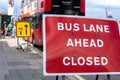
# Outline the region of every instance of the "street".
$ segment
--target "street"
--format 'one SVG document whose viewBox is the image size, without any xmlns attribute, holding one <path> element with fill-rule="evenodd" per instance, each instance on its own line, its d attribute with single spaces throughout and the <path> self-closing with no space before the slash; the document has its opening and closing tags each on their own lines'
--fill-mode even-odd
<svg viewBox="0 0 120 80">
<path fill-rule="evenodd" d="M 34 53 L 31 51 L 20 51 L 16 49 L 17 47 L 17 39 L 9 37 L 4 37 L 6 38 L 1 38 L 0 41 L 0 80 L 42 80 L 46 78 L 43 76 L 42 69 L 42 56 L 41 56 L 34 51 Z M 50 80 L 51 80 L 56 77 L 49 77 Z M 47 77 L 46 80 L 48 80 Z"/>
<path fill-rule="evenodd" d="M 40 79 L 42 75 L 41 76 L 42 72 L 42 67 L 41 69 L 42 61 L 42 57 L 34 54 L 31 54 L 33 53 L 29 51 L 29 52 L 18 51 L 16 48 L 17 48 L 17 41 L 15 41 L 16 39 L 8 37 L 7 37 L 3 39 L 0 39 L 0 65 L 1 63 L 0 68 L 0 80 L 33 80 Z"/>
</svg>

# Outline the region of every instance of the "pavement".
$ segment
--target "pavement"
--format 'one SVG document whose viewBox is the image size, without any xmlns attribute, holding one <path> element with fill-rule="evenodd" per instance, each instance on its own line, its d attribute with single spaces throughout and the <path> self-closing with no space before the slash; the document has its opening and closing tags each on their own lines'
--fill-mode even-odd
<svg viewBox="0 0 120 80">
<path fill-rule="evenodd" d="M 21 51 L 16 49 L 17 47 L 17 38 L 5 37 L 6 38 L 1 38 L 0 41 L 0 80 L 42 80 L 43 77 L 42 72 L 42 56 L 38 55 L 40 54 L 35 54 L 31 51 Z"/>
<path fill-rule="evenodd" d="M 43 59 L 42 52 L 38 50 L 38 51 L 30 46 L 29 48 L 32 50 L 26 51 L 19 50 L 17 49 L 18 47 L 17 43 L 18 39 L 17 38 L 5 37 L 0 37 L 0 80 L 56 80 L 56 76 L 43 76 Z M 73 80 L 78 80 L 74 77 L 70 76 L 69 77 L 65 77 L 65 80 L 71 80 L 68 78 L 71 78 Z M 61 80 L 62 78 L 63 77 L 59 76 L 58 80 Z M 19 40 L 22 42 L 24 41 L 21 41 L 22 39 Z"/>
</svg>

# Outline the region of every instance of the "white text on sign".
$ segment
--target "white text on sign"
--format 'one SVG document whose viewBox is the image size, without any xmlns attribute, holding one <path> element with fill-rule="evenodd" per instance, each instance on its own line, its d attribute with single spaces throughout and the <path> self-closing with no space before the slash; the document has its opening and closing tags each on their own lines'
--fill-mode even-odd
<svg viewBox="0 0 120 80">
<path fill-rule="evenodd" d="M 105 57 L 88 57 L 86 58 L 82 57 L 78 57 L 76 62 L 74 58 L 74 57 L 64 57 L 63 60 L 63 64 L 66 66 L 71 66 L 69 65 L 75 66 L 79 66 L 77 65 L 82 66 L 86 65 L 89 66 L 93 66 L 91 65 L 98 66 L 104 66 L 108 64 L 108 59 Z"/>
<path fill-rule="evenodd" d="M 90 39 L 74 39 L 74 40 L 70 38 L 69 38 L 67 43 L 67 47 L 103 47 L 104 44 L 102 40 L 101 39 L 93 40 L 95 39 L 88 40 Z"/>
<path fill-rule="evenodd" d="M 58 31 L 69 31 L 74 32 L 72 31 L 76 32 L 81 31 L 89 33 L 92 32 L 97 32 L 97 33 L 99 32 L 104 33 L 108 33 L 108 34 L 110 33 L 109 26 L 104 24 L 105 25 L 101 24 L 84 24 L 84 22 L 81 26 L 79 23 L 67 23 L 59 22 L 58 21 L 57 26 Z M 88 57 L 86 58 L 82 57 L 78 57 L 76 61 L 75 61 L 74 57 L 64 57 L 63 60 L 63 65 L 68 66 L 72 65 L 73 66 L 77 66 L 77 65 L 81 66 L 85 65 L 90 66 L 94 65 L 95 66 L 104 66 L 108 64 L 108 60 L 106 56 L 105 58 L 104 56 L 102 57 Z M 89 39 L 85 38 L 78 38 L 80 39 L 76 38 L 72 39 L 74 38 L 68 38 L 66 45 L 66 47 L 85 47 L 83 48 L 94 47 L 100 48 L 104 47 L 104 41 L 101 39 L 91 39 L 93 38 Z"/>
<path fill-rule="evenodd" d="M 80 27 L 83 27 L 85 33 L 86 32 L 104 32 L 109 33 L 110 31 L 109 30 L 109 26 L 108 25 L 104 25 L 100 24 L 102 25 L 95 24 L 97 25 L 91 24 L 87 25 L 87 24 L 80 25 L 79 23 L 73 23 L 75 24 L 71 23 L 66 23 L 58 22 L 57 25 L 59 31 L 65 30 L 68 31 L 80 31 Z"/>
</svg>

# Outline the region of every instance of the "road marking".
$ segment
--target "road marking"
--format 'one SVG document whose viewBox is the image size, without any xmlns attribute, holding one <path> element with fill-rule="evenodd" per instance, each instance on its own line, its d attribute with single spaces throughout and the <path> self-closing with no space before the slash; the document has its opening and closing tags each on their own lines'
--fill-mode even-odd
<svg viewBox="0 0 120 80">
<path fill-rule="evenodd" d="M 82 80 L 87 80 L 82 77 L 80 76 L 75 76 L 77 79 Z"/>
<path fill-rule="evenodd" d="M 38 53 L 35 49 L 31 48 L 32 53 L 34 54 L 38 54 Z"/>
</svg>

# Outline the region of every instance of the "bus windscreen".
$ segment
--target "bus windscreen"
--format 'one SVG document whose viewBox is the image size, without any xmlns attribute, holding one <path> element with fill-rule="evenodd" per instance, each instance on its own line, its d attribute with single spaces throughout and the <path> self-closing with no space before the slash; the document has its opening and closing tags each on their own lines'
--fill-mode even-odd
<svg viewBox="0 0 120 80">
<path fill-rule="evenodd" d="M 86 14 L 80 11 L 81 7 L 81 1 L 79 0 L 51 0 L 51 13 L 54 14 L 59 14 L 72 15 L 83 15 L 83 16 Z"/>
</svg>

